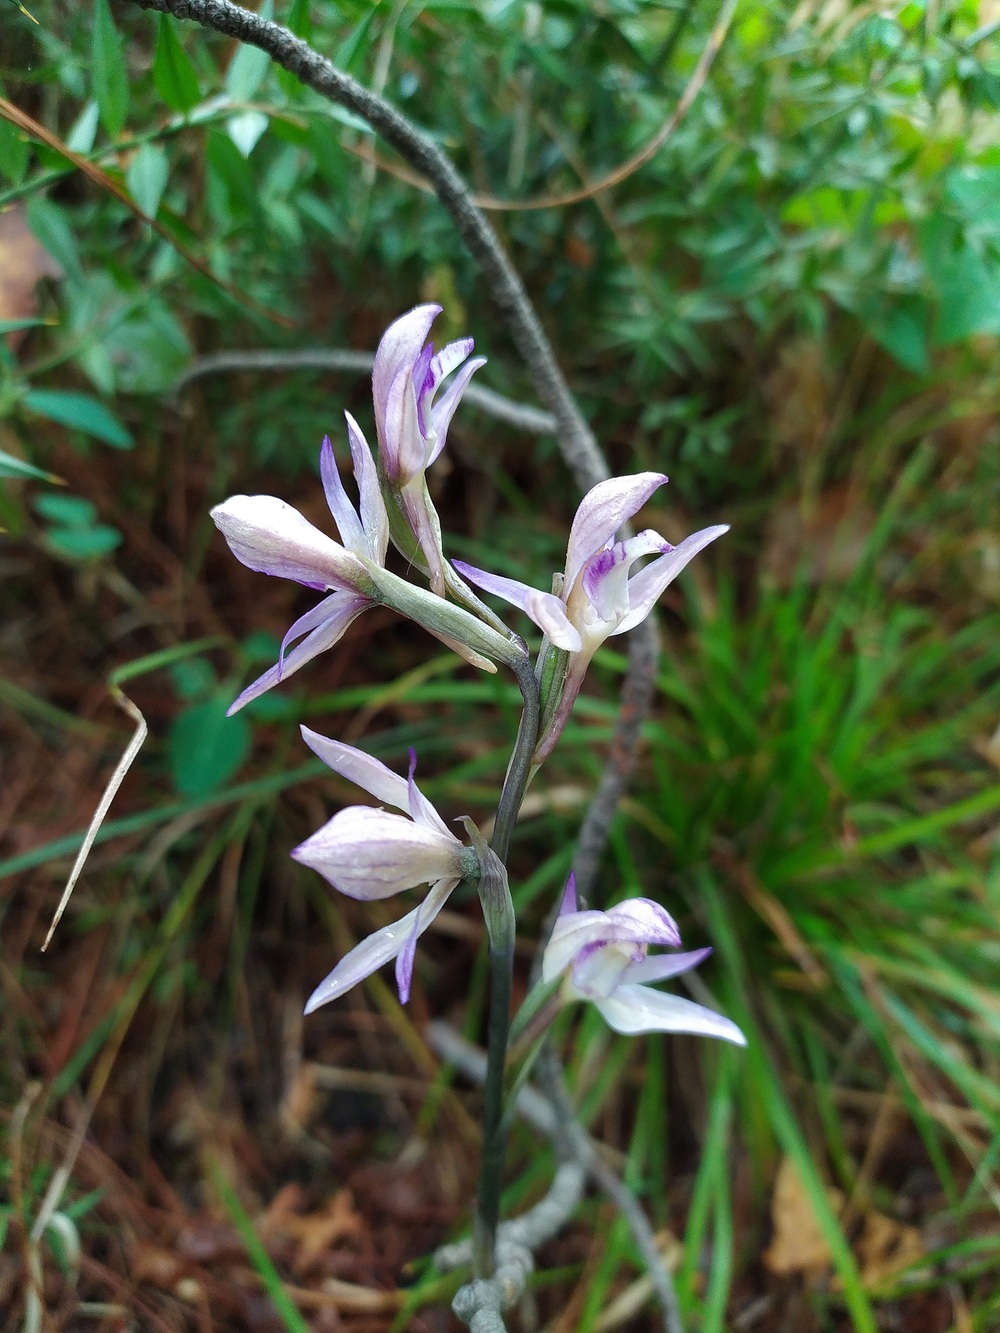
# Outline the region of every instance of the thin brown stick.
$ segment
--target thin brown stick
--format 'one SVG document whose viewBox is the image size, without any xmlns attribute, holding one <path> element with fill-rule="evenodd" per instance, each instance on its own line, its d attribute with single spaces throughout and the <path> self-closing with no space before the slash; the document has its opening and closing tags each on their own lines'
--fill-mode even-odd
<svg viewBox="0 0 1000 1333">
<path fill-rule="evenodd" d="M 0 96 L 0 117 L 20 129 L 30 137 L 41 141 L 60 155 L 95 184 L 118 199 L 140 221 L 150 226 L 195 269 L 240 304 L 286 328 L 295 328 L 294 321 L 258 303 L 234 286 L 229 284 L 215 274 L 208 265 L 194 254 L 163 225 L 140 208 L 131 197 L 126 188 L 108 173 L 84 156 L 75 152 L 61 139 L 25 112 L 4 98 Z"/>
<path fill-rule="evenodd" d="M 486 212 L 523 212 L 562 208 L 594 198 L 626 180 L 654 158 L 683 120 L 700 93 L 731 26 L 738 0 L 725 0 L 722 8 L 690 79 L 672 112 L 648 142 L 628 159 L 595 180 L 569 191 L 519 199 L 508 199 L 492 195 L 474 194 L 472 198 L 477 207 Z M 346 151 L 402 181 L 427 193 L 434 193 L 434 187 L 422 176 L 405 165 L 388 159 L 365 141 L 344 145 Z"/>
</svg>

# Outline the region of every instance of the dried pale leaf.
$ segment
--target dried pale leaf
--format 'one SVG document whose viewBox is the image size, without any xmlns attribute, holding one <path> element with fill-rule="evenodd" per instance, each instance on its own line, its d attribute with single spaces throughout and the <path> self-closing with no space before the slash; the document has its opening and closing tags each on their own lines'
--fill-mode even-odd
<svg viewBox="0 0 1000 1333">
<path fill-rule="evenodd" d="M 873 1212 L 866 1217 L 857 1245 L 858 1257 L 860 1261 L 862 1281 L 867 1285 L 873 1285 L 924 1258 L 925 1251 L 919 1230 L 915 1227 L 901 1223 L 881 1213 Z"/>
<path fill-rule="evenodd" d="M 342 1188 L 330 1199 L 324 1208 L 304 1215 L 286 1218 L 281 1229 L 300 1243 L 291 1266 L 298 1277 L 304 1276 L 322 1255 L 342 1240 L 359 1236 L 364 1230 L 363 1220 L 355 1210 L 351 1192 Z"/>
<path fill-rule="evenodd" d="M 791 1159 L 786 1157 L 779 1168 L 772 1200 L 772 1222 L 774 1233 L 772 1243 L 762 1258 L 769 1271 L 778 1276 L 798 1274 L 819 1275 L 831 1267 L 832 1261 L 830 1250 L 801 1179 Z M 832 1187 L 827 1193 L 833 1211 L 839 1214 L 844 1202 L 844 1195 Z"/>
<path fill-rule="evenodd" d="M 112 690 L 113 697 L 119 705 L 136 723 L 136 729 L 127 748 L 108 782 L 85 836 L 42 947 L 42 953 L 46 950 L 65 910 L 98 832 L 106 816 L 112 801 L 144 742 L 148 731 L 144 717 L 136 706 L 116 685 Z"/>
</svg>

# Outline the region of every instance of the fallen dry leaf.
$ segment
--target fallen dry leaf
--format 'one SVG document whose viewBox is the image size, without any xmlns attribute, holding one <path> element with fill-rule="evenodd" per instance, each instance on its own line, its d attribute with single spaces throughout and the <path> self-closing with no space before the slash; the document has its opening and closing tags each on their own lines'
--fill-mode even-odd
<svg viewBox="0 0 1000 1333">
<path fill-rule="evenodd" d="M 358 1236 L 364 1228 L 363 1220 L 355 1210 L 351 1192 L 345 1188 L 336 1192 L 321 1209 L 302 1215 L 291 1210 L 297 1198 L 288 1188 L 279 1192 L 265 1214 L 265 1227 L 269 1234 L 280 1233 L 296 1241 L 297 1245 L 292 1267 L 298 1277 L 303 1277 L 323 1255 L 343 1239 Z"/>
<path fill-rule="evenodd" d="M 862 1281 L 867 1285 L 873 1285 L 924 1257 L 925 1251 L 919 1230 L 915 1227 L 901 1223 L 881 1213 L 873 1212 L 866 1216 L 862 1232 L 857 1242 L 857 1251 L 861 1266 Z"/>
<path fill-rule="evenodd" d="M 766 1267 L 777 1276 L 788 1276 L 794 1274 L 820 1275 L 831 1266 L 831 1253 L 800 1177 L 792 1161 L 786 1157 L 780 1165 L 772 1199 L 772 1221 L 774 1232 L 772 1243 L 763 1256 Z M 835 1212 L 839 1213 L 844 1203 L 844 1193 L 834 1188 L 828 1188 L 827 1196 Z"/>
<path fill-rule="evenodd" d="M 29 227 L 25 204 L 20 201 L 0 212 L 0 320 L 18 320 L 34 317 L 38 308 L 35 286 L 43 277 L 62 278 L 63 268 L 40 242 Z M 9 346 L 14 350 L 27 333 L 26 329 L 7 334 Z"/>
</svg>

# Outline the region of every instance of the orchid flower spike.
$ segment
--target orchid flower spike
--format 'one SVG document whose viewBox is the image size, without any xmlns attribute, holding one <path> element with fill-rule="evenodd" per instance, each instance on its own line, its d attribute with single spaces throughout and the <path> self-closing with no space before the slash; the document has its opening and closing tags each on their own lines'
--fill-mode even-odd
<svg viewBox="0 0 1000 1333">
<path fill-rule="evenodd" d="M 376 567 L 384 566 L 388 540 L 388 520 L 371 451 L 355 419 L 345 413 L 352 457 L 359 490 L 359 512 L 351 503 L 343 485 L 329 438 L 324 438 L 320 456 L 320 471 L 326 498 L 342 538 L 342 545 L 323 533 L 294 508 L 276 497 L 236 495 L 212 509 L 211 515 L 236 558 L 253 570 L 290 579 L 330 594 L 293 623 L 283 638 L 278 662 L 243 691 L 228 710 L 231 715 L 340 640 L 354 620 L 377 600 L 366 560 Z"/>
<path fill-rule="evenodd" d="M 397 921 L 373 933 L 348 953 L 312 993 L 305 1008 L 306 1014 L 337 998 L 393 958 L 400 1001 L 405 1004 L 409 997 L 417 938 L 432 924 L 452 891 L 463 878 L 477 879 L 479 872 L 478 854 L 455 837 L 413 780 L 417 757 L 411 749 L 409 776 L 403 779 L 379 761 L 360 750 L 301 727 L 305 742 L 332 770 L 405 814 L 393 814 L 382 809 L 354 806 L 343 809 L 291 853 L 296 860 L 319 872 L 333 887 L 353 898 L 368 901 L 387 898 L 425 883 L 431 887 L 420 905 Z"/>
<path fill-rule="evenodd" d="M 675 922 L 662 906 L 644 897 L 624 901 L 605 912 L 577 909 L 575 877 L 569 876 L 560 913 L 543 955 L 542 980 L 550 983 L 563 976 L 560 994 L 563 1001 L 588 1000 L 594 1003 L 613 1030 L 628 1035 L 655 1031 L 688 1033 L 719 1038 L 745 1047 L 747 1041 L 737 1025 L 705 1006 L 653 989 L 652 983 L 672 978 L 696 966 L 712 951 L 708 947 L 692 952 L 647 956 L 648 945 L 679 946 L 681 941 Z"/>
<path fill-rule="evenodd" d="M 729 529 L 721 524 L 696 532 L 674 547 L 655 531 L 646 530 L 626 540 L 614 540 L 618 529 L 635 515 L 668 477 L 659 473 L 647 472 L 603 481 L 590 490 L 580 504 L 571 527 L 565 569 L 558 594 L 539 591 L 519 581 L 494 575 L 461 561 L 454 562 L 457 569 L 473 583 L 519 607 L 541 628 L 552 645 L 570 655 L 564 688 L 546 723 L 534 757 L 540 763 L 551 751 L 566 722 L 593 655 L 607 637 L 626 632 L 645 619 L 663 592 L 697 553 Z M 649 555 L 657 558 L 633 575 L 634 563 Z"/>
<path fill-rule="evenodd" d="M 449 344 L 436 353 L 427 339 L 432 323 L 442 309 L 437 304 L 420 305 L 394 322 L 383 335 L 375 355 L 372 383 L 381 468 L 389 491 L 397 500 L 407 524 L 425 560 L 432 590 L 440 597 L 445 595 L 446 577 L 439 519 L 426 485 L 425 473 L 444 448 L 448 427 L 471 377 L 486 359 L 468 360 L 474 344 L 471 338 Z M 456 369 L 457 373 L 435 402 L 444 380 Z M 408 558 L 412 551 L 401 551 Z"/>
</svg>

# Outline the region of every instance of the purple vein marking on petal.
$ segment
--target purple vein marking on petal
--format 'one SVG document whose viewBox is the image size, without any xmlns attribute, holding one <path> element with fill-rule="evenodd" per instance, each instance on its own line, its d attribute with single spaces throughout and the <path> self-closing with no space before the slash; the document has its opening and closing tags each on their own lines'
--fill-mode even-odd
<svg viewBox="0 0 1000 1333">
<path fill-rule="evenodd" d="M 676 923 L 666 909 L 654 901 L 646 898 L 634 898 L 615 905 L 606 913 L 613 923 L 608 937 L 623 940 L 643 940 L 648 943 L 679 947 L 681 939 Z"/>
<path fill-rule="evenodd" d="M 610 541 L 624 522 L 633 517 L 655 491 L 667 481 L 665 474 L 647 472 L 619 478 L 611 478 L 592 488 L 582 500 L 573 521 L 567 549 L 566 584 L 565 592 L 568 596 L 584 564 Z"/>
<path fill-rule="evenodd" d="M 416 402 L 417 418 L 420 435 L 425 440 L 430 432 L 430 405 L 428 400 L 435 386 L 435 381 L 431 366 L 434 353 L 432 344 L 428 342 L 422 349 L 413 365 L 412 374 L 412 381 Z"/>
</svg>

